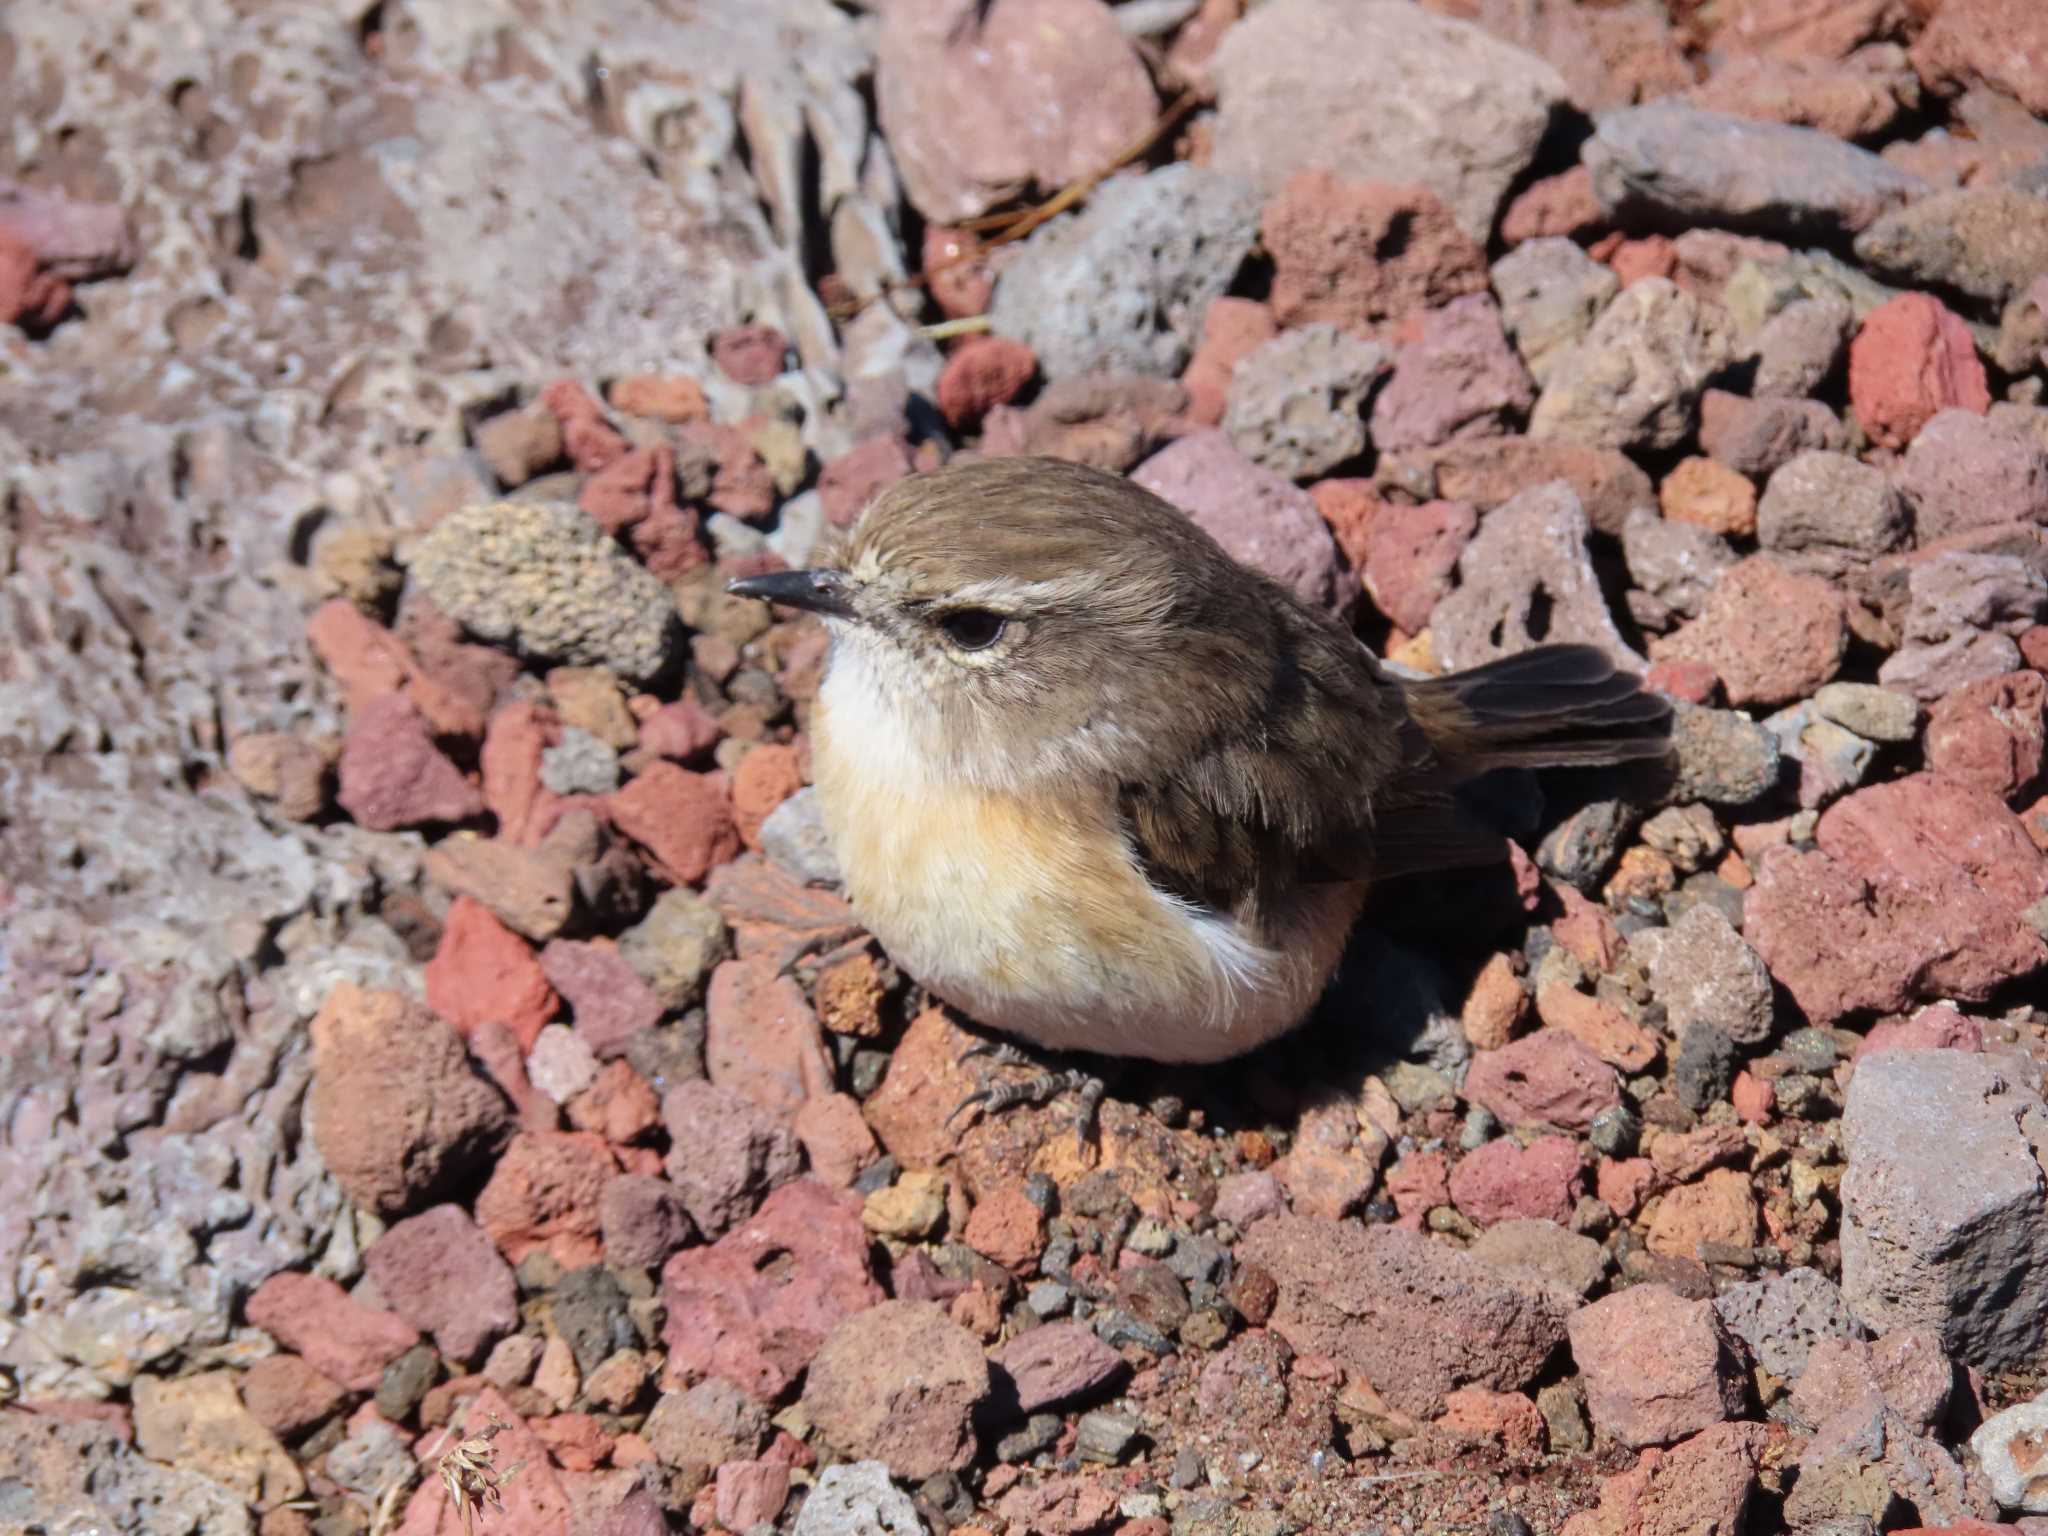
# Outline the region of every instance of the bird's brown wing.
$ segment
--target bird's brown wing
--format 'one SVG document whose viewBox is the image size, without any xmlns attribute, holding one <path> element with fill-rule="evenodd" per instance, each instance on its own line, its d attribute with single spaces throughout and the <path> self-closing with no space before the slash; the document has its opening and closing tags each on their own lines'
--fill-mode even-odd
<svg viewBox="0 0 2048 1536">
<path fill-rule="evenodd" d="M 1244 696 L 1216 713 L 1211 730 L 1198 737 L 1184 736 L 1148 777 L 1122 785 L 1120 802 L 1127 833 L 1152 882 L 1173 894 L 1256 925 L 1278 899 L 1302 881 L 1349 880 L 1367 863 L 1361 840 L 1369 836 L 1374 804 L 1402 773 L 1404 754 L 1419 737 L 1402 731 L 1401 701 L 1354 638 L 1333 623 L 1289 601 L 1274 605 L 1267 640 L 1271 664 L 1263 676 L 1244 672 Z"/>
</svg>

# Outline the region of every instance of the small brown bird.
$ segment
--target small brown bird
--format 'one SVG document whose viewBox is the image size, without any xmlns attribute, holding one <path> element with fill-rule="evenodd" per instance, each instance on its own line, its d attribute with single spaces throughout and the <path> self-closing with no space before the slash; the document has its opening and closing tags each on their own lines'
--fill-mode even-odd
<svg viewBox="0 0 2048 1536">
<path fill-rule="evenodd" d="M 1125 479 L 1060 461 L 1006 457 L 963 464 L 896 483 L 866 510 L 837 567 L 744 578 L 731 590 L 824 615 L 832 644 L 811 727 L 818 799 L 856 912 L 907 972 L 981 1024 L 1045 1048 L 1174 1062 L 1216 1062 L 1285 1033 L 1310 1011 L 1331 977 L 1372 880 L 1501 860 L 1506 845 L 1460 812 L 1454 786 L 1495 767 L 1609 763 L 1667 752 L 1670 709 L 1591 647 L 1555 644 L 1428 682 L 1396 681 L 1341 622 L 1232 559 L 1183 512 Z"/>
</svg>

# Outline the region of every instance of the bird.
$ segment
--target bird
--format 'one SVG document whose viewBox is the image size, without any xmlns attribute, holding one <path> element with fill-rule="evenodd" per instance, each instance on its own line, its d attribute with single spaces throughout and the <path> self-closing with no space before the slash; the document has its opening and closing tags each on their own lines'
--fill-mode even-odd
<svg viewBox="0 0 2048 1536">
<path fill-rule="evenodd" d="M 1591 645 L 1548 644 L 1461 672 L 1421 680 L 1396 677 L 1339 618 L 1233 558 L 1186 513 L 1125 477 L 1057 459 L 999 457 L 965 460 L 899 481 L 874 497 L 829 564 L 736 579 L 729 591 L 823 616 L 830 647 L 809 723 L 816 800 L 855 914 L 907 974 L 978 1025 L 1040 1050 L 1202 1065 L 1238 1057 L 1287 1033 L 1315 1008 L 1374 882 L 1500 861 L 1507 843 L 1463 810 L 1457 786 L 1497 768 L 1618 763 L 1669 753 L 1671 706 Z"/>
</svg>

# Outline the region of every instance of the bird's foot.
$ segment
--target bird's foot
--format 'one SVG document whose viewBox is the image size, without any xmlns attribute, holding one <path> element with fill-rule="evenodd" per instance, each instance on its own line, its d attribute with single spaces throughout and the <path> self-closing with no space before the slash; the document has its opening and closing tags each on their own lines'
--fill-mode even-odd
<svg viewBox="0 0 2048 1536">
<path fill-rule="evenodd" d="M 1053 1067 L 1008 1041 L 981 1041 L 961 1053 L 956 1062 L 961 1065 L 975 1058 L 985 1058 L 999 1067 L 1035 1068 L 1030 1076 L 1019 1078 L 980 1078 L 977 1089 L 961 1101 L 948 1116 L 948 1125 L 971 1107 L 979 1106 L 984 1115 L 995 1115 L 1021 1104 L 1044 1105 L 1066 1092 L 1076 1096 L 1075 1126 L 1078 1144 L 1084 1154 L 1095 1130 L 1099 1108 L 1108 1090 L 1103 1078 L 1078 1067 Z"/>
</svg>

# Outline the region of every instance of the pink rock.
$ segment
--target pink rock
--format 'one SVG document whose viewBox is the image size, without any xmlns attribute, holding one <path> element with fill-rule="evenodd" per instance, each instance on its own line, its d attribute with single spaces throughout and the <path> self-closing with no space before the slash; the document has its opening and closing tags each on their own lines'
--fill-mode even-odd
<svg viewBox="0 0 2048 1536">
<path fill-rule="evenodd" d="M 2014 522 L 2048 523 L 2048 447 L 2010 420 L 1967 409 L 1950 408 L 1933 415 L 1913 439 L 1898 468 L 1897 486 L 1911 504 L 1916 542 L 1922 546 L 1953 535 Z"/>
<path fill-rule="evenodd" d="M 1123 1358 L 1083 1323 L 1063 1321 L 1042 1324 L 1017 1334 L 994 1353 L 993 1361 L 1015 1389 L 1018 1410 L 1027 1414 L 1083 1402 L 1106 1393 L 1129 1372 Z"/>
<path fill-rule="evenodd" d="M 1202 335 L 1180 380 L 1188 395 L 1187 417 L 1199 426 L 1218 426 L 1223 418 L 1230 381 L 1237 363 L 1279 332 L 1270 307 L 1260 301 L 1226 296 L 1213 299 L 1205 316 Z"/>
<path fill-rule="evenodd" d="M 976 1203 L 961 1234 L 962 1240 L 979 1254 L 1016 1272 L 1025 1273 L 1035 1266 L 1045 1243 L 1045 1215 L 1017 1182 L 1007 1182 L 985 1193 Z"/>
<path fill-rule="evenodd" d="M 617 377 L 609 387 L 609 399 L 612 406 L 624 414 L 677 425 L 708 418 L 709 408 L 701 383 L 687 374 L 633 373 Z"/>
<path fill-rule="evenodd" d="M 1100 0 L 999 0 L 964 27 L 958 12 L 944 0 L 911 0 L 884 11 L 876 62 L 879 117 L 910 200 L 927 219 L 944 224 L 972 218 L 1032 185 L 1050 190 L 1098 173 L 1147 131 L 1158 108 L 1149 75 L 1109 10 Z"/>
<path fill-rule="evenodd" d="M 1543 1218 L 1563 1224 L 1569 1221 L 1585 1184 L 1576 1142 L 1563 1136 L 1544 1136 L 1524 1148 L 1511 1137 L 1496 1138 L 1462 1159 L 1451 1172 L 1450 1195 L 1458 1210 L 1482 1228 L 1510 1218 Z"/>
<path fill-rule="evenodd" d="M 1301 1119 L 1293 1146 L 1272 1170 L 1287 1195 L 1290 1207 L 1298 1214 L 1332 1220 L 1356 1213 L 1370 1196 L 1377 1174 L 1377 1160 L 1385 1145 L 1384 1137 L 1375 1141 L 1361 1135 L 1355 1105 L 1341 1097 L 1308 1110 Z"/>
<path fill-rule="evenodd" d="M 744 846 L 760 852 L 760 829 L 770 814 L 784 801 L 804 787 L 796 748 L 791 746 L 773 742 L 758 744 L 742 758 L 732 775 L 731 790 L 735 821 Z"/>
<path fill-rule="evenodd" d="M 1574 1515 L 1561 1526 L 1561 1536 L 1610 1536 L 1621 1531 L 1656 1536 L 1697 1533 L 1701 1536 L 1731 1536 L 1747 1527 L 1756 1492 L 1758 1467 L 1774 1441 L 1771 1427 L 1750 1423 L 1717 1423 L 1667 1450 L 1645 1449 L 1633 1469 L 1601 1483 L 1598 1508 Z"/>
<path fill-rule="evenodd" d="M 365 1268 L 385 1302 L 411 1326 L 433 1335 L 437 1349 L 455 1364 L 473 1363 L 490 1343 L 519 1326 L 518 1298 L 513 1273 L 489 1238 L 459 1205 L 443 1204 L 393 1224 L 364 1254 Z"/>
<path fill-rule="evenodd" d="M 656 577 L 667 582 L 708 563 L 711 557 L 700 536 L 700 519 L 695 508 L 680 507 L 665 499 L 656 499 L 647 516 L 634 524 L 629 533 L 629 542 L 643 565 Z"/>
<path fill-rule="evenodd" d="M 425 718 L 405 697 L 388 693 L 368 703 L 350 724 L 338 768 L 338 802 L 359 825 L 378 831 L 464 821 L 482 813 L 485 804 L 477 789 L 434 743 Z"/>
<path fill-rule="evenodd" d="M 1182 438 L 1150 458 L 1131 476 L 1135 483 L 1181 508 L 1232 556 L 1290 587 L 1303 601 L 1338 612 L 1348 606 L 1351 595 L 1334 542 L 1309 495 L 1289 481 L 1247 459 L 1221 430 L 1205 430 Z"/>
<path fill-rule="evenodd" d="M 1625 1218 L 1633 1215 L 1664 1183 L 1649 1159 L 1639 1157 L 1624 1159 L 1601 1158 L 1596 1170 L 1595 1195 Z"/>
<path fill-rule="evenodd" d="M 840 528 L 852 526 L 870 501 L 884 488 L 910 475 L 915 467 L 907 445 L 899 435 L 887 434 L 868 438 L 822 468 L 818 488 L 821 502 L 829 522 Z"/>
<path fill-rule="evenodd" d="M 2043 772 L 2044 733 L 2048 733 L 2048 678 L 2038 671 L 2024 670 L 1967 683 L 1942 698 L 1929 711 L 1924 737 L 1927 766 L 1932 772 L 2009 802 L 2025 801 Z"/>
<path fill-rule="evenodd" d="M 1716 1168 L 1696 1180 L 1665 1193 L 1646 1234 L 1646 1245 L 1655 1254 L 1691 1260 L 1702 1258 L 1702 1247 L 1747 1247 L 1756 1241 L 1759 1210 L 1748 1173 L 1738 1169 Z"/>
<path fill-rule="evenodd" d="M 1770 1081 L 1744 1070 L 1738 1072 L 1731 1088 L 1731 1102 L 1739 1118 L 1746 1124 L 1768 1124 L 1775 1110 L 1775 1089 Z"/>
<path fill-rule="evenodd" d="M 1510 246 L 1545 237 L 1575 237 L 1595 231 L 1605 224 L 1608 216 L 1593 191 L 1590 168 L 1580 163 L 1560 173 L 1533 181 L 1515 196 L 1501 215 L 1501 239 Z"/>
<path fill-rule="evenodd" d="M 1275 263 L 1270 305 L 1283 329 L 1323 321 L 1359 331 L 1487 289 L 1488 275 L 1484 251 L 1460 229 L 1451 211 L 1426 187 L 1374 181 L 1345 183 L 1326 170 L 1305 170 L 1295 174 L 1265 208 L 1261 222 L 1262 242 Z"/>
<path fill-rule="evenodd" d="M 781 1513 L 788 1496 L 790 1467 L 787 1462 L 772 1457 L 757 1460 L 729 1462 L 719 1467 L 716 1478 L 716 1512 L 719 1526 L 728 1531 L 743 1532 L 763 1523 L 772 1523 Z"/>
<path fill-rule="evenodd" d="M 1436 603 L 1451 590 L 1458 559 L 1478 527 L 1478 516 L 1470 506 L 1457 502 L 1433 501 L 1417 506 L 1383 502 L 1365 526 L 1365 584 L 1374 602 L 1397 626 L 1412 634 L 1426 628 Z"/>
<path fill-rule="evenodd" d="M 509 1026 L 496 1019 L 484 1019 L 470 1031 L 466 1041 L 470 1056 L 512 1105 L 518 1130 L 551 1131 L 559 1128 L 560 1106 L 533 1084 L 526 1072 L 526 1052 Z"/>
<path fill-rule="evenodd" d="M 1874 443 L 1896 449 L 1904 448 L 1930 419 L 1944 409 L 1959 408 L 1982 414 L 1990 402 L 1987 376 L 1966 324 L 1932 295 L 1904 292 L 1867 314 L 1850 347 L 1849 384 L 1851 403 L 1859 422 Z"/>
<path fill-rule="evenodd" d="M 573 1128 L 597 1134 L 617 1146 L 641 1141 L 660 1122 L 659 1101 L 651 1085 L 624 1059 L 614 1059 L 597 1070 L 588 1085 L 570 1097 L 564 1106 Z"/>
<path fill-rule="evenodd" d="M 639 743 L 646 750 L 678 762 L 688 762 L 708 754 L 724 734 L 723 726 L 692 696 L 685 694 L 682 698 L 657 708 L 640 721 Z"/>
<path fill-rule="evenodd" d="M 1698 433 L 1701 450 L 1712 460 L 1761 481 L 1794 458 L 1808 451 L 1839 451 L 1845 446 L 1846 432 L 1840 419 L 1823 402 L 1803 399 L 1753 399 L 1710 388 L 1701 394 Z"/>
<path fill-rule="evenodd" d="M 698 1079 L 677 1084 L 662 1100 L 663 1117 L 671 1142 L 666 1165 L 671 1179 L 693 1221 L 709 1236 L 718 1237 L 749 1216 L 769 1191 L 796 1178 L 801 1166 L 796 1144 L 784 1118 L 772 1114 L 736 1090 Z"/>
<path fill-rule="evenodd" d="M 505 1099 L 475 1073 L 454 1030 L 424 1007 L 398 993 L 366 991 L 346 982 L 335 985 L 312 1024 L 313 1077 L 307 1100 L 306 1120 L 320 1157 L 352 1201 L 386 1217 L 399 1214 L 455 1187 L 511 1129 Z"/>
<path fill-rule="evenodd" d="M 734 382 L 751 387 L 759 387 L 772 383 L 781 373 L 790 344 L 788 339 L 777 327 L 756 323 L 727 327 L 713 334 L 709 344 L 712 361 Z"/>
<path fill-rule="evenodd" d="M 664 1011 L 660 1000 L 610 943 L 554 939 L 539 952 L 539 964 L 548 983 L 568 1002 L 576 1032 L 601 1060 L 622 1054 L 635 1034 L 658 1023 Z"/>
<path fill-rule="evenodd" d="M 467 896 L 457 898 L 451 905 L 435 955 L 425 970 L 428 1005 L 465 1036 L 489 1020 L 509 1027 L 523 1052 L 530 1051 L 536 1038 L 561 1005 L 531 947 L 505 926 L 481 903 Z"/>
<path fill-rule="evenodd" d="M 1565 1297 L 1558 1287 L 1525 1272 L 1493 1268 L 1472 1255 L 1397 1227 L 1321 1221 L 1284 1214 L 1258 1224 L 1239 1246 L 1240 1259 L 1271 1274 L 1280 1292 L 1269 1325 L 1301 1355 L 1330 1357 L 1349 1373 L 1373 1384 L 1395 1408 L 1414 1415 L 1434 1415 L 1448 1392 L 1473 1384 L 1504 1392 L 1529 1386 L 1563 1338 Z"/>
<path fill-rule="evenodd" d="M 245 1407 L 266 1428 L 282 1438 L 294 1438 L 333 1414 L 349 1396 L 346 1389 L 296 1354 L 276 1354 L 257 1361 L 240 1378 L 239 1391 Z"/>
<path fill-rule="evenodd" d="M 306 621 L 307 639 L 316 656 L 343 688 L 349 713 L 358 715 L 382 696 L 400 692 L 411 672 L 412 662 L 404 643 L 388 629 L 370 619 L 349 600 L 337 597 L 322 604 Z"/>
<path fill-rule="evenodd" d="M 1681 658 L 1654 662 L 1645 675 L 1645 688 L 1691 704 L 1702 705 L 1710 703 L 1719 693 L 1719 680 L 1712 667 L 1705 662 Z"/>
<path fill-rule="evenodd" d="M 1732 1337 L 1708 1300 L 1688 1301 L 1662 1284 L 1639 1284 L 1578 1309 L 1569 1320 L 1568 1332 L 1595 1427 L 1633 1448 L 1668 1444 L 1740 1414 L 1744 1406 L 1743 1374 Z"/>
<path fill-rule="evenodd" d="M 833 1092 L 806 1098 L 796 1112 L 792 1126 L 815 1178 L 836 1189 L 850 1188 L 858 1174 L 877 1159 L 881 1152 L 861 1112 L 859 1102 L 848 1094 Z"/>
<path fill-rule="evenodd" d="M 1401 470 L 1403 483 L 1415 479 L 1419 493 L 1470 504 L 1484 514 L 1551 480 L 1567 481 L 1596 531 L 1619 537 L 1632 510 L 1655 502 L 1655 488 L 1647 475 L 1619 450 L 1560 440 L 1511 436 L 1455 440 L 1435 448 L 1404 455 L 1382 465 L 1382 471 Z"/>
<path fill-rule="evenodd" d="M 371 1390 L 379 1383 L 384 1366 L 419 1342 L 419 1334 L 394 1313 L 363 1306 L 328 1278 L 300 1272 L 282 1272 L 265 1281 L 249 1297 L 245 1313 L 250 1324 L 269 1333 L 327 1377 L 353 1390 Z"/>
<path fill-rule="evenodd" d="M 2023 914 L 2048 892 L 2048 857 L 2029 840 L 2021 822 L 1995 798 L 1937 775 L 1924 773 L 1860 790 L 1831 806 L 1819 821 L 1815 852 L 1778 851 L 1765 858 L 1746 906 L 1745 935 L 1810 1019 L 1824 1025 L 1861 1009 L 1895 1014 L 1925 996 L 1983 1001 L 2007 981 L 2048 963 L 2048 943 Z"/>
<path fill-rule="evenodd" d="M 700 421 L 677 429 L 679 452 L 700 464 L 708 462 L 712 467 L 712 483 L 705 500 L 711 508 L 745 520 L 758 521 L 767 517 L 776 506 L 777 492 L 773 477 L 745 430 L 736 426 Z"/>
<path fill-rule="evenodd" d="M 2048 116 L 2048 16 L 2027 0 L 1953 0 L 1934 14 L 1912 51 L 1912 63 L 1929 86 L 1954 88 L 1982 83 L 2015 98 L 2036 116 Z"/>
<path fill-rule="evenodd" d="M 502 706 L 490 716 L 479 758 L 485 805 L 497 819 L 501 838 L 520 844 L 539 840 L 539 813 L 548 796 L 540 781 L 542 753 L 555 742 L 560 727 L 552 712 L 531 700 L 519 700 Z"/>
<path fill-rule="evenodd" d="M 1044 455 L 1112 472 L 1125 472 L 1165 440 L 1184 432 L 1190 426 L 1183 415 L 1189 397 L 1175 381 L 1135 374 L 1090 372 L 1057 379 L 1043 390 L 1028 408 L 1000 406 L 990 410 L 979 447 L 985 456 Z"/>
<path fill-rule="evenodd" d="M 582 1132 L 523 1132 L 512 1139 L 491 1178 L 475 1201 L 476 1220 L 514 1265 L 533 1252 L 545 1249 L 565 1268 L 579 1268 L 600 1260 L 599 1217 L 603 1189 L 619 1170 L 616 1158 L 602 1138 Z"/>
<path fill-rule="evenodd" d="M 1820 577 L 1793 571 L 1766 555 L 1755 555 L 1724 572 L 1712 587 L 1701 613 L 1652 650 L 1658 660 L 1687 658 L 1712 666 L 1732 706 L 1779 706 L 1810 695 L 1840 670 L 1848 642 L 1847 601 L 1837 589 Z"/>
<path fill-rule="evenodd" d="M 1079 1475 L 1062 1475 L 1039 1480 L 1025 1480 L 1009 1488 L 995 1504 L 995 1515 L 1012 1530 L 1041 1533 L 1045 1536 L 1078 1536 L 1105 1528 L 1118 1513 L 1118 1501 L 1114 1490 L 1097 1479 Z M 1138 1522 L 1130 1522 L 1119 1529 L 1129 1531 L 1131 1525 L 1141 1526 L 1132 1536 L 1158 1536 Z"/>
<path fill-rule="evenodd" d="M 1451 1204 L 1448 1158 L 1441 1150 L 1409 1154 L 1388 1173 L 1386 1184 L 1387 1196 L 1394 1201 L 1401 1225 L 1406 1229 L 1419 1231 L 1429 1210 Z"/>
<path fill-rule="evenodd" d="M 609 533 L 617 537 L 649 516 L 660 499 L 673 506 L 675 495 L 675 464 L 673 450 L 665 447 L 633 449 L 587 479 L 578 497 L 578 505 Z"/>
<path fill-rule="evenodd" d="M 1547 1446 L 1547 1431 L 1542 1413 L 1529 1397 L 1521 1393 L 1503 1393 L 1470 1386 L 1445 1395 L 1445 1412 L 1436 1422 L 1436 1427 L 1459 1437 L 1502 1446 L 1511 1453 L 1522 1455 L 1540 1455 Z"/>
<path fill-rule="evenodd" d="M 669 1259 L 662 1273 L 670 1379 L 709 1375 L 721 1377 L 767 1403 L 780 1396 L 807 1367 L 834 1327 L 845 1318 L 884 1299 L 868 1267 L 868 1238 L 860 1222 L 858 1198 L 837 1194 L 812 1181 L 799 1180 L 772 1193 L 755 1216 L 711 1246 L 682 1250 Z"/>
<path fill-rule="evenodd" d="M 540 394 L 540 402 L 560 423 L 565 451 L 577 469 L 587 475 L 599 471 L 631 450 L 629 442 L 605 421 L 600 405 L 580 383 L 568 377 L 551 382 Z"/>
<path fill-rule="evenodd" d="M 1515 421 L 1526 416 L 1534 400 L 1534 383 L 1506 337 L 1498 305 L 1489 294 L 1474 293 L 1422 314 L 1417 335 L 1400 348 L 1390 380 L 1376 393 L 1371 412 L 1371 441 L 1383 453 L 1432 446 L 1454 439 L 1502 434 Z"/>
<path fill-rule="evenodd" d="M 53 327 L 72 306 L 72 285 L 41 269 L 36 250 L 10 229 L 0 228 L 0 322 L 39 332 Z"/>
<path fill-rule="evenodd" d="M 1261 1170 L 1229 1174 L 1218 1182 L 1214 1213 L 1218 1219 L 1230 1221 L 1241 1232 L 1248 1230 L 1254 1222 L 1284 1210 L 1284 1198 L 1277 1179 L 1268 1171 Z"/>
<path fill-rule="evenodd" d="M 1857 1059 L 1886 1050 L 1955 1049 L 1980 1053 L 1983 1048 L 1982 1026 L 1947 1004 L 1933 1004 L 1908 1017 L 1883 1020 L 1871 1027 L 1856 1053 Z"/>
<path fill-rule="evenodd" d="M 700 885 L 713 866 L 727 861 L 739 852 L 740 842 L 731 799 L 721 775 L 693 773 L 666 761 L 649 765 L 605 801 L 609 818 L 620 832 L 647 851 L 657 871 L 674 884 Z"/>
<path fill-rule="evenodd" d="M 1268 1329 L 1253 1327 L 1229 1341 L 1203 1368 L 1197 1386 L 1196 1406 L 1207 1421 L 1227 1428 L 1231 1436 L 1271 1429 L 1285 1419 L 1288 1395 L 1288 1377 L 1295 1355 L 1284 1339 Z"/>
<path fill-rule="evenodd" d="M 1543 984 L 1536 997 L 1537 1012 L 1547 1029 L 1561 1031 L 1577 1039 L 1603 1061 L 1627 1073 L 1640 1072 L 1650 1066 L 1660 1052 L 1658 1042 L 1650 1032 L 1606 999 L 1578 991 L 1561 981 Z"/>
<path fill-rule="evenodd" d="M 973 1417 L 991 1391 L 990 1367 L 978 1341 L 934 1301 L 888 1300 L 839 1321 L 809 1365 L 802 1398 L 803 1412 L 828 1442 L 858 1460 L 881 1460 L 895 1477 L 911 1482 L 965 1467 L 978 1449 Z"/>
<path fill-rule="evenodd" d="M 1013 338 L 987 335 L 966 338 L 948 357 L 936 385 L 936 400 L 948 424 L 960 430 L 972 431 L 993 406 L 1010 403 L 1029 384 L 1037 369 L 1036 357 L 1029 346 Z"/>
<path fill-rule="evenodd" d="M 617 1269 L 646 1270 L 656 1268 L 692 1238 L 694 1229 L 680 1191 L 664 1179 L 635 1174 L 622 1174 L 607 1182 L 600 1197 L 600 1222 L 605 1262 Z"/>
<path fill-rule="evenodd" d="M 770 960 L 758 957 L 724 962 L 713 972 L 707 997 L 705 1050 L 708 1075 L 713 1083 L 745 1096 L 780 1121 L 790 1121 L 807 1097 L 832 1092 L 833 1072 L 823 1045 L 822 1032 L 801 987 Z"/>
<path fill-rule="evenodd" d="M 1556 1030 L 1544 1030 L 1514 1041 L 1497 1050 L 1474 1053 L 1464 1087 L 1464 1098 L 1487 1109 L 1507 1126 L 1549 1125 L 1568 1130 L 1584 1130 L 1600 1112 L 1621 1102 L 1615 1072 L 1574 1037 Z"/>
</svg>

